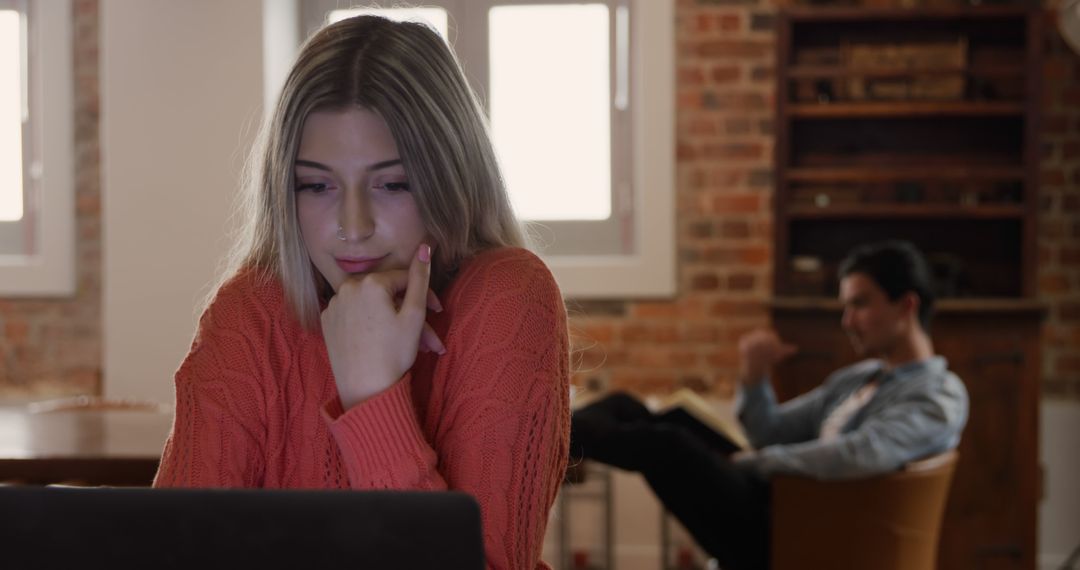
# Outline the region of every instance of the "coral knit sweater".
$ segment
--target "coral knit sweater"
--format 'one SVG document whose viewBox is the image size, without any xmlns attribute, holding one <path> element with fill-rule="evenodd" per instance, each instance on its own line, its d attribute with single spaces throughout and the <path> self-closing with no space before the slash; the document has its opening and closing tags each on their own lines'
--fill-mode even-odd
<svg viewBox="0 0 1080 570">
<path fill-rule="evenodd" d="M 565 308 L 551 273 L 537 257 L 523 249 L 505 248 L 480 253 L 463 265 L 454 280 L 440 295 L 445 311 L 429 314 L 429 322 L 448 347 L 445 355 L 420 354 L 410 372 L 385 391 L 349 409 L 342 410 L 321 332 L 305 330 L 287 308 L 280 283 L 243 271 L 224 285 L 202 317 L 190 351 L 175 375 L 176 417 L 154 485 L 160 487 L 228 487 L 456 490 L 472 494 L 480 505 L 488 567 L 504 569 L 546 568 L 540 557 L 548 514 L 563 477 L 568 454 L 569 406 L 568 338 Z"/>
</svg>

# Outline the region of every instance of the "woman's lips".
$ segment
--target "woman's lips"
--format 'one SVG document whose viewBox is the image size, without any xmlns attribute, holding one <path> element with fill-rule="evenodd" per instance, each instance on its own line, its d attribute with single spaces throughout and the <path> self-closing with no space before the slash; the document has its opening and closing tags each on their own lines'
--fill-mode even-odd
<svg viewBox="0 0 1080 570">
<path fill-rule="evenodd" d="M 377 258 L 363 257 L 336 257 L 335 260 L 339 267 L 346 273 L 352 274 L 355 273 L 364 273 L 369 272 L 376 268 L 386 257 L 386 255 Z"/>
</svg>

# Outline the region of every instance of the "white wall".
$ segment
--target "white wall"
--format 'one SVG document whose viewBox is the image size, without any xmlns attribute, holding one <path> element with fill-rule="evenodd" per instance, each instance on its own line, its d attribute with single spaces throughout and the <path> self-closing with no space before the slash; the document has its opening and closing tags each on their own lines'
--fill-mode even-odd
<svg viewBox="0 0 1080 570">
<path fill-rule="evenodd" d="M 262 101 L 262 5 L 260 0 L 183 0 L 103 0 L 101 7 L 101 107 L 104 267 L 104 391 L 107 396 L 148 398 L 172 402 L 172 375 L 186 352 L 197 321 L 196 306 L 213 277 L 226 245 L 226 222 L 237 190 L 240 169 L 258 120 Z"/>
<path fill-rule="evenodd" d="M 1039 527 L 1039 567 L 1045 570 L 1057 570 L 1075 547 L 1080 546 L 1080 402 L 1043 400 L 1042 410 L 1040 455 L 1045 473 L 1043 501 L 1040 508 Z"/>
</svg>

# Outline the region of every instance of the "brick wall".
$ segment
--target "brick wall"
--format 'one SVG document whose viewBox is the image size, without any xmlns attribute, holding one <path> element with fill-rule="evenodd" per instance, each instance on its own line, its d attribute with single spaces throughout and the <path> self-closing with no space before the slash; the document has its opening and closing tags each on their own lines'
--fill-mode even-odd
<svg viewBox="0 0 1080 570">
<path fill-rule="evenodd" d="M 594 382 L 641 392 L 653 392 L 685 384 L 725 395 L 732 393 L 736 359 L 733 342 L 743 331 L 768 323 L 766 300 L 771 292 L 771 225 L 774 70 L 775 58 L 774 5 L 766 0 L 677 0 L 677 211 L 679 294 L 673 301 L 622 300 L 570 304 L 576 344 L 577 383 Z M 78 232 L 78 292 L 73 300 L 0 300 L 0 398 L 95 392 L 101 388 L 101 263 L 97 69 L 98 0 L 76 0 L 76 120 Z M 1049 306 L 1044 356 L 1047 395 L 1080 399 L 1080 182 L 1080 59 L 1049 29 L 1044 91 L 1046 96 L 1039 276 L 1040 296 Z"/>
<path fill-rule="evenodd" d="M 671 302 L 614 302 L 584 305 L 574 321 L 580 349 L 576 384 L 597 383 L 642 392 L 662 391 L 681 385 L 704 387 L 724 396 L 731 393 L 735 376 L 733 342 L 743 330 L 769 322 L 764 301 L 771 293 L 771 208 L 775 37 L 774 24 L 775 5 L 765 0 L 679 0 L 677 15 L 677 94 L 679 295 Z M 1046 99 L 1042 192 L 1039 232 L 1039 296 L 1048 305 L 1043 372 L 1047 396 L 1080 399 L 1080 56 L 1065 47 L 1048 16 L 1044 94 Z"/>
<path fill-rule="evenodd" d="M 766 300 L 771 291 L 771 262 L 775 51 L 774 10 L 771 5 L 753 1 L 679 0 L 677 6 L 677 116 L 677 246 L 679 295 L 671 302 L 626 301 L 573 306 L 576 338 L 581 349 L 576 380 L 645 393 L 685 385 L 728 395 L 733 391 L 737 357 L 733 342 L 745 331 L 768 323 Z"/>
<path fill-rule="evenodd" d="M 76 233 L 77 292 L 72 299 L 0 299 L 0 399 L 17 399 L 99 392 L 100 388 L 102 362 L 100 189 L 98 119 L 98 0 L 76 0 L 73 4 L 74 17 L 75 127 Z"/>
<path fill-rule="evenodd" d="M 1080 56 L 1071 50 L 1056 31 L 1052 14 L 1047 20 L 1044 74 L 1043 154 L 1041 168 L 1041 203 L 1039 225 L 1039 296 L 1049 305 L 1044 330 L 1044 354 L 1043 365 L 1044 391 L 1047 396 L 1080 399 Z"/>
</svg>

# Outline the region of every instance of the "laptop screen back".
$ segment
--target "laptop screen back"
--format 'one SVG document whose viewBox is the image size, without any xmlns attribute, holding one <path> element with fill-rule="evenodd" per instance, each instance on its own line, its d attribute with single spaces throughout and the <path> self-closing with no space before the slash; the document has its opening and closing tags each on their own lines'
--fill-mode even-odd
<svg viewBox="0 0 1080 570">
<path fill-rule="evenodd" d="M 482 569 L 484 562 L 479 510 L 474 499 L 464 493 L 401 492 L 397 491 L 193 490 L 135 488 L 74 488 L 0 487 L 0 559 L 5 567 L 49 570 L 77 568 L 235 568 L 286 569 L 305 568 Z"/>
</svg>

